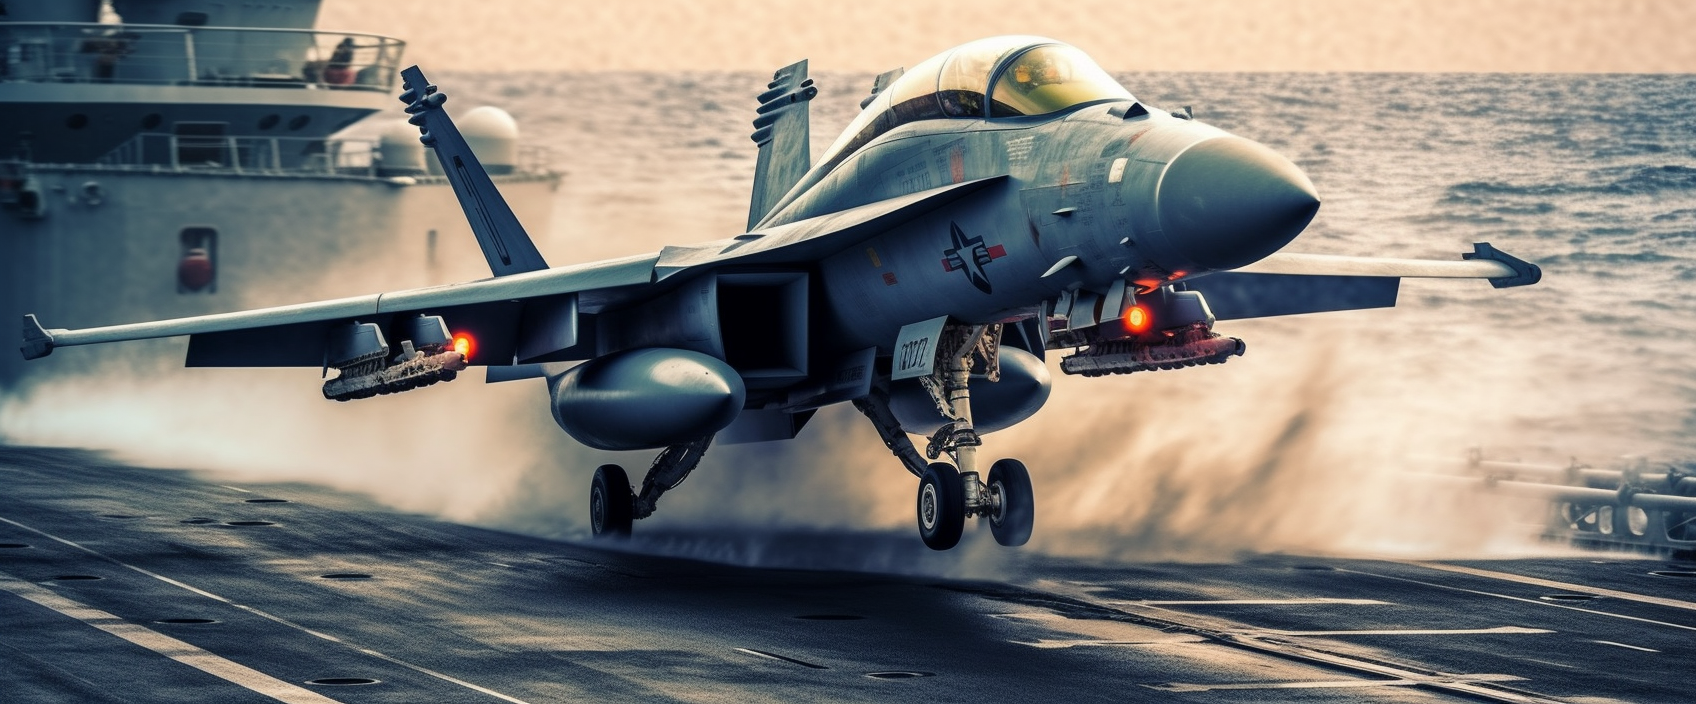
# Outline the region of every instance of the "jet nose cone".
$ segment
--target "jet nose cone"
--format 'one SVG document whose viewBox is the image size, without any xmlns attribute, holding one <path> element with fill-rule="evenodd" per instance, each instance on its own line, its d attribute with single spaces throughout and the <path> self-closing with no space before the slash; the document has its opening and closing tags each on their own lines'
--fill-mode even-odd
<svg viewBox="0 0 1696 704">
<path fill-rule="evenodd" d="M 1223 137 L 1199 143 L 1181 153 L 1168 167 L 1160 179 L 1156 203 L 1162 228 L 1172 245 L 1193 263 L 1214 270 L 1230 269 L 1250 264 L 1280 249 L 1304 229 L 1321 204 L 1312 183 L 1301 170 L 1284 157 L 1257 142 L 1235 137 Z"/>
</svg>

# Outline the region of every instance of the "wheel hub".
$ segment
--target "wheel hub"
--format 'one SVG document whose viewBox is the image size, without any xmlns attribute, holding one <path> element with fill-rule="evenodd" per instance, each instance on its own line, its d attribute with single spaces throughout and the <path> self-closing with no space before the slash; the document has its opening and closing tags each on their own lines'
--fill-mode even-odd
<svg viewBox="0 0 1696 704">
<path fill-rule="evenodd" d="M 605 508 L 605 497 L 603 492 L 598 487 L 591 492 L 591 514 L 592 532 L 597 535 L 603 532 L 604 528 Z"/>
<path fill-rule="evenodd" d="M 920 501 L 920 518 L 922 526 L 927 530 L 935 529 L 937 518 L 937 499 L 935 487 L 927 483 L 922 489 Z"/>
<path fill-rule="evenodd" d="M 989 505 L 988 512 L 992 524 L 999 525 L 1003 523 L 1006 515 L 1006 508 L 1007 504 L 1004 487 L 1001 482 L 994 482 L 989 486 L 987 497 Z"/>
</svg>

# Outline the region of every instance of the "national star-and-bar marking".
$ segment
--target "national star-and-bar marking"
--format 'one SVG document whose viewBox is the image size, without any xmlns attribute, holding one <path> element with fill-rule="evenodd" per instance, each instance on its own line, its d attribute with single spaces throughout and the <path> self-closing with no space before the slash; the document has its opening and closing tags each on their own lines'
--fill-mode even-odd
<svg viewBox="0 0 1696 704">
<path fill-rule="evenodd" d="M 942 265 L 945 271 L 962 270 L 970 282 L 981 291 L 987 294 L 992 292 L 992 287 L 982 267 L 996 259 L 1006 256 L 1005 245 L 986 245 L 982 237 L 968 237 L 957 223 L 950 222 L 950 237 L 954 248 L 943 251 Z M 962 251 L 971 254 L 969 259 Z"/>
</svg>

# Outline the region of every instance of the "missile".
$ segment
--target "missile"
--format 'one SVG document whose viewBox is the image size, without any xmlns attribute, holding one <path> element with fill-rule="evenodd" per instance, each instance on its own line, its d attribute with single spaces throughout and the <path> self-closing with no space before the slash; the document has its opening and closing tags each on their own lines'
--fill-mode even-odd
<svg viewBox="0 0 1696 704">
<path fill-rule="evenodd" d="M 345 401 L 401 392 L 452 380 L 468 366 L 469 338 L 451 336 L 443 319 L 438 316 L 420 316 L 404 322 L 402 330 L 409 338 L 402 341 L 400 353 L 392 359 L 388 358 L 389 349 L 380 327 L 375 324 L 354 322 L 333 330 L 326 351 L 326 367 L 336 367 L 339 375 L 324 382 L 323 393 L 328 400 Z"/>
</svg>

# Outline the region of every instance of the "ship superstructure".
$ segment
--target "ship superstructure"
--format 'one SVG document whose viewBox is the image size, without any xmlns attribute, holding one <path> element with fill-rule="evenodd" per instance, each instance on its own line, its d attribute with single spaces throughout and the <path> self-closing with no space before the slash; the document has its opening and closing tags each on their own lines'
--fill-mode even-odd
<svg viewBox="0 0 1696 704">
<path fill-rule="evenodd" d="M 173 0 L 4 0 L 0 8 L 0 314 L 15 322 L 24 311 L 51 310 L 56 318 L 92 324 L 215 312 L 466 278 L 481 265 L 449 187 L 401 117 L 392 98 L 404 41 L 376 34 L 316 30 L 319 0 L 282 0 L 260 4 Z M 513 119 L 496 108 L 477 108 L 461 115 L 467 135 L 531 231 L 545 231 L 558 175 L 548 170 L 545 153 L 519 145 Z M 34 380 L 83 371 L 62 365 L 24 370 L 16 359 L 0 361 L 0 391 Z M 393 125 L 361 125 L 356 139 L 343 130 L 381 111 L 394 111 Z M 180 364 L 179 348 L 161 347 L 153 352 Z M 359 276 L 344 274 L 357 263 Z"/>
</svg>

